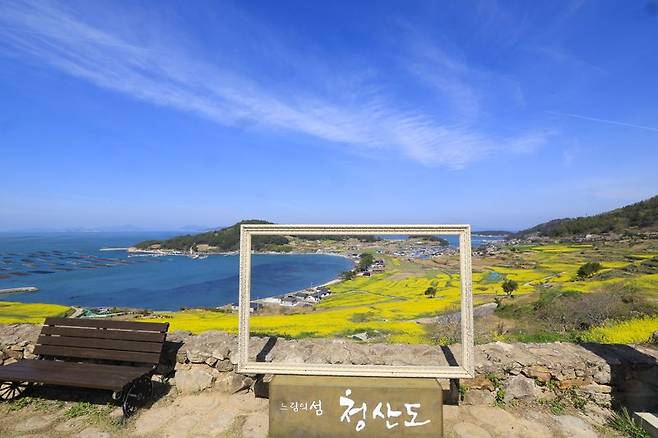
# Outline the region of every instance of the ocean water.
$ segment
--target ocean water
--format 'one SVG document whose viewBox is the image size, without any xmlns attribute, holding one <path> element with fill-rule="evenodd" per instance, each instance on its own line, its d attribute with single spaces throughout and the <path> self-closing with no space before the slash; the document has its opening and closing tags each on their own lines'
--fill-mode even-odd
<svg viewBox="0 0 658 438">
<path fill-rule="evenodd" d="M 101 248 L 130 246 L 142 240 L 168 238 L 172 233 L 133 233 L 34 233 L 26 234 L 0 233 L 0 289 L 33 286 L 39 288 L 39 292 L 0 295 L 0 300 L 51 303 L 89 307 L 123 307 L 146 308 L 153 310 L 177 310 L 183 307 L 213 307 L 238 301 L 238 255 L 210 256 L 204 259 L 195 259 L 179 256 L 132 256 L 124 251 L 100 251 Z M 267 297 L 322 284 L 335 278 L 342 272 L 352 268 L 353 263 L 344 257 L 310 254 L 306 255 L 254 255 L 252 259 L 252 298 Z"/>
</svg>

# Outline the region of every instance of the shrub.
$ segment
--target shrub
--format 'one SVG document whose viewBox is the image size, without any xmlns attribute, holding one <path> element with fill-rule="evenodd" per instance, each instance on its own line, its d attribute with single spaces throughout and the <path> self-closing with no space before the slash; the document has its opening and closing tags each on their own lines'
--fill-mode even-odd
<svg viewBox="0 0 658 438">
<path fill-rule="evenodd" d="M 514 291 L 518 289 L 518 284 L 515 280 L 507 279 L 502 283 L 502 288 L 503 290 L 507 295 L 511 297 Z"/>
<path fill-rule="evenodd" d="M 582 279 L 590 277 L 597 272 L 602 269 L 602 265 L 598 262 L 587 262 L 579 268 L 577 272 L 577 276 Z"/>
<path fill-rule="evenodd" d="M 434 298 L 436 294 L 436 288 L 432 286 L 430 286 L 424 291 L 424 295 L 428 296 L 430 298 Z"/>
<path fill-rule="evenodd" d="M 608 292 L 590 293 L 586 294 L 563 292 L 544 292 L 534 306 L 535 317 L 552 330 L 563 332 L 574 330 L 588 330 L 593 327 L 600 326 L 611 320 L 621 321 L 657 313 L 655 307 L 643 297 L 635 293 L 635 290 L 627 286 L 620 285 Z"/>
</svg>

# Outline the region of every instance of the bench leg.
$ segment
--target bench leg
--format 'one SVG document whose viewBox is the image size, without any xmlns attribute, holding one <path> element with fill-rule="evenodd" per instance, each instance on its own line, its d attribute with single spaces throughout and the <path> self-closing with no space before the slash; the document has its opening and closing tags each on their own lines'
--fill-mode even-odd
<svg viewBox="0 0 658 438">
<path fill-rule="evenodd" d="M 21 396 L 25 391 L 30 384 L 26 382 L 0 382 L 0 400 L 4 400 L 7 401 L 15 399 Z"/>
<path fill-rule="evenodd" d="M 124 421 L 132 415 L 136 411 L 138 406 L 143 405 L 152 395 L 153 390 L 150 376 L 144 376 L 131 383 L 128 390 L 124 391 L 123 404 L 122 403 L 123 417 Z"/>
</svg>

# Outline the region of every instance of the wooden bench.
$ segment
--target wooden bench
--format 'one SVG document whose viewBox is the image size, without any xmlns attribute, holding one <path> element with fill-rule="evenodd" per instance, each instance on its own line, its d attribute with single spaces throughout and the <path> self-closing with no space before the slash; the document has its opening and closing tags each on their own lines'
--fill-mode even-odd
<svg viewBox="0 0 658 438">
<path fill-rule="evenodd" d="M 160 362 L 169 324 L 104 320 L 60 318 L 46 318 L 33 353 L 38 357 L 34 360 L 26 360 L 0 367 L 0 398 L 7 400 L 19 397 L 30 384 L 42 384 L 112 391 L 113 400 L 121 402 L 125 419 L 129 417 L 137 407 L 152 395 L 152 376 Z"/>
</svg>

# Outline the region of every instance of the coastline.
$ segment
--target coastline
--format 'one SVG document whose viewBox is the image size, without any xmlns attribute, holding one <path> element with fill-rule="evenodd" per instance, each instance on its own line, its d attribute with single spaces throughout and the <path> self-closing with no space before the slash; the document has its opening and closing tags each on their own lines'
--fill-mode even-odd
<svg viewBox="0 0 658 438">
<path fill-rule="evenodd" d="M 145 250 L 131 247 L 123 249 L 116 248 L 108 249 L 100 249 L 105 251 L 114 250 L 124 250 L 130 254 L 139 254 L 155 256 L 183 256 L 192 258 L 202 256 L 226 256 L 239 255 L 239 250 L 218 252 L 204 251 L 186 252 L 175 250 L 162 249 L 152 250 Z M 353 261 L 353 259 L 346 254 L 322 251 L 310 251 L 306 252 L 300 251 L 281 252 L 277 251 L 258 251 L 252 250 L 251 255 L 321 255 L 342 257 Z"/>
</svg>

